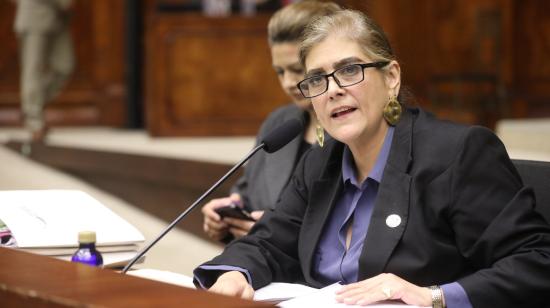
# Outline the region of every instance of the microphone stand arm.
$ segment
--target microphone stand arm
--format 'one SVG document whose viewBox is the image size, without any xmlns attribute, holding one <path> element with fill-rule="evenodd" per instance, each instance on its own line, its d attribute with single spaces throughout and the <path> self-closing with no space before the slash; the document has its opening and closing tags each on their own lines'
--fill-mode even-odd
<svg viewBox="0 0 550 308">
<path fill-rule="evenodd" d="M 190 206 L 174 220 L 171 224 L 166 227 L 162 233 L 158 236 L 144 248 L 122 269 L 121 273 L 125 274 L 144 254 L 161 239 L 179 222 L 190 212 L 208 196 L 226 180 L 230 176 L 240 167 L 253 156 L 256 152 L 265 147 L 264 142 L 250 151 L 246 157 L 244 158 L 231 169 L 221 178 L 202 195 Z"/>
</svg>

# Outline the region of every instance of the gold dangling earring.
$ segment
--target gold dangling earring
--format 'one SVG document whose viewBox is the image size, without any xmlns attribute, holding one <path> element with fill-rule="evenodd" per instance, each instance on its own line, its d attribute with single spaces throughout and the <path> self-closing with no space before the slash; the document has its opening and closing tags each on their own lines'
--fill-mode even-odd
<svg viewBox="0 0 550 308">
<path fill-rule="evenodd" d="M 324 129 L 319 125 L 321 124 L 317 124 L 316 127 L 316 135 L 317 141 L 320 147 L 323 147 L 324 143 L 324 137 L 325 139 L 324 133 Z"/>
<path fill-rule="evenodd" d="M 402 107 L 397 98 L 395 95 L 392 95 L 383 110 L 383 115 L 384 119 L 388 122 L 389 125 L 394 126 L 397 124 L 401 116 L 402 112 Z"/>
</svg>

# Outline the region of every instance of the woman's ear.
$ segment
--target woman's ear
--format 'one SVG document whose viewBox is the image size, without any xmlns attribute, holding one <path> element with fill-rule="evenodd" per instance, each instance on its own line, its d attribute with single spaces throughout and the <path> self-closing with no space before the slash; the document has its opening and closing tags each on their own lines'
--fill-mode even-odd
<svg viewBox="0 0 550 308">
<path fill-rule="evenodd" d="M 397 96 L 399 94 L 401 79 L 401 73 L 400 66 L 398 62 L 394 60 L 392 60 L 385 69 L 386 74 L 385 75 L 385 82 L 387 87 L 389 91 L 389 96 L 393 96 L 393 95 Z"/>
</svg>

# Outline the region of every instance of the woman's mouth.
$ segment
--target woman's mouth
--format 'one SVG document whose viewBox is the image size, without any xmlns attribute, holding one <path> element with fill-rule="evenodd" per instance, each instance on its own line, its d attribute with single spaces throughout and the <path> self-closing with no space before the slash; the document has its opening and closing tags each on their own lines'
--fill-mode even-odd
<svg viewBox="0 0 550 308">
<path fill-rule="evenodd" d="M 337 118 L 348 114 L 356 110 L 357 108 L 350 107 L 346 107 L 344 108 L 340 108 L 336 110 L 331 113 L 331 118 Z"/>
</svg>

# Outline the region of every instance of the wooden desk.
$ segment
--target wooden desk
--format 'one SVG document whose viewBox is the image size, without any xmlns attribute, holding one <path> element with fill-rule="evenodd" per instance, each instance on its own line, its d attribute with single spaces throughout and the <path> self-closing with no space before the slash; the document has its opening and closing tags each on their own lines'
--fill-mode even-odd
<svg viewBox="0 0 550 308">
<path fill-rule="evenodd" d="M 47 257 L 5 248 L 0 248 L 0 306 L 5 307 L 175 307 L 271 307 L 266 304 L 194 290 L 132 276 L 128 276 L 109 270 L 101 269 L 79 264 L 62 261 Z"/>
</svg>

